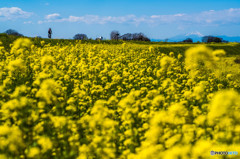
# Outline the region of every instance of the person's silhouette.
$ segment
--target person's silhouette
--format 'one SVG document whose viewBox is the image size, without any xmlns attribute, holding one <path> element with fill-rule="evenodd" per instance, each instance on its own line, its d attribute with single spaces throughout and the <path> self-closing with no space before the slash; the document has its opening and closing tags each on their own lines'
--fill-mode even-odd
<svg viewBox="0 0 240 159">
<path fill-rule="evenodd" d="M 51 38 L 52 32 L 51 28 L 49 28 L 48 33 L 48 38 L 52 39 Z"/>
</svg>

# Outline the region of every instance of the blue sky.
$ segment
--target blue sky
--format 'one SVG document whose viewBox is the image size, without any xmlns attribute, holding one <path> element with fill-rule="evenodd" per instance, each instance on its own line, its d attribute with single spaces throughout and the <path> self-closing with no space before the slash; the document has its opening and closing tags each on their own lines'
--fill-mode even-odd
<svg viewBox="0 0 240 159">
<path fill-rule="evenodd" d="M 188 0 L 119 0 L 40 0 L 36 1 L 30 0 L 1 0 L 0 7 L 0 32 L 3 32 L 10 28 L 15 30 L 27 36 L 38 36 L 47 37 L 47 31 L 50 26 L 53 31 L 53 38 L 71 38 L 78 33 L 86 33 L 88 37 L 95 38 L 101 36 L 108 39 L 112 30 L 117 30 L 122 34 L 127 33 L 144 32 L 149 38 L 160 39 L 169 38 L 178 35 L 195 33 L 201 35 L 217 35 L 240 36 L 240 0 L 202 0 L 200 1 Z"/>
</svg>

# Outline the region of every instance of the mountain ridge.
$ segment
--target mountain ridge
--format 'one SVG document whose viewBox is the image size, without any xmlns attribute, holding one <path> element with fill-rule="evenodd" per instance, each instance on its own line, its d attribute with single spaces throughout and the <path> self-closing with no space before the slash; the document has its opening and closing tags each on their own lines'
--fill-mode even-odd
<svg viewBox="0 0 240 159">
<path fill-rule="evenodd" d="M 167 38 L 167 41 L 170 42 L 180 42 L 188 38 L 190 38 L 194 41 L 192 42 L 199 42 L 197 41 L 201 42 L 202 41 L 202 37 L 206 36 L 204 35 L 199 32 L 192 32 L 190 33 L 177 35 L 173 37 Z M 231 42 L 240 42 L 240 36 L 235 36 L 219 35 L 205 35 L 208 36 L 213 36 L 221 38 L 224 40 Z M 155 42 L 166 41 L 166 39 L 151 39 L 151 41 Z"/>
</svg>

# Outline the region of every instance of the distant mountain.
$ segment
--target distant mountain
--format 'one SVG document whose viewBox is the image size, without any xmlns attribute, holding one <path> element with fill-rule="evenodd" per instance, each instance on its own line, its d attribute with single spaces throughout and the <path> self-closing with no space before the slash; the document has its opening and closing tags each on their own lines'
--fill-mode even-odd
<svg viewBox="0 0 240 159">
<path fill-rule="evenodd" d="M 161 42 L 165 40 L 161 39 L 151 39 L 150 38 L 151 42 Z"/>
<path fill-rule="evenodd" d="M 191 32 L 193 33 L 189 33 L 184 35 L 178 35 L 174 37 L 170 38 L 169 39 L 170 42 L 179 42 L 184 40 L 188 38 L 190 38 L 194 41 L 192 42 L 202 41 L 202 37 L 205 35 L 203 35 L 199 32 Z"/>
<path fill-rule="evenodd" d="M 184 35 L 179 35 L 169 38 L 168 37 L 168 42 L 180 42 L 188 38 L 194 39 L 193 40 L 193 42 L 202 41 L 202 37 L 204 36 L 206 35 L 204 35 L 199 32 L 191 32 L 193 33 L 189 33 Z M 240 42 L 240 36 L 233 37 L 229 36 L 221 35 L 222 36 L 217 36 L 215 37 L 224 38 L 222 39 L 230 42 Z M 159 39 L 151 39 L 151 41 L 155 42 L 164 41 L 166 40 L 161 39 L 163 40 Z M 214 34 L 213 36 L 215 36 Z"/>
<path fill-rule="evenodd" d="M 224 36 L 216 36 L 219 37 L 224 38 L 222 39 L 230 42 L 240 42 L 240 37 L 239 36 L 233 37 L 229 36 L 226 36 L 222 35 Z"/>
</svg>

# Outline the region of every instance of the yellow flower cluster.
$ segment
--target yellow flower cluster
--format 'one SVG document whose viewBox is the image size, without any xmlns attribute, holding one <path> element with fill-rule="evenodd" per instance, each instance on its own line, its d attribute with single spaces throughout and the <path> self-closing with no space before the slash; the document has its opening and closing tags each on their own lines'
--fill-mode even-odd
<svg viewBox="0 0 240 159">
<path fill-rule="evenodd" d="M 141 159 L 210 158 L 210 151 L 237 151 L 240 145 L 240 100 L 239 87 L 233 79 L 233 75 L 229 72 L 226 76 L 218 76 L 215 72 L 218 61 L 226 54 L 224 50 L 213 50 L 203 45 L 196 46 L 187 50 L 185 55 L 182 51 L 161 53 L 156 45 L 135 44 L 126 42 L 120 45 L 100 44 L 84 44 L 79 41 L 72 43 L 59 44 L 52 46 L 42 41 L 40 47 L 36 47 L 29 39 L 20 38 L 13 43 L 10 52 L 6 51 L 4 47 L 0 46 L 0 158 L 51 158 L 56 159 L 63 158 L 96 159 L 134 158 Z M 231 158 L 240 157 L 232 155 Z"/>
<path fill-rule="evenodd" d="M 209 71 L 207 70 L 212 70 L 216 69 L 216 60 L 217 62 L 220 58 L 222 56 L 226 54 L 224 50 L 217 50 L 213 51 L 213 50 L 209 48 L 204 45 L 199 45 L 199 46 L 191 48 L 186 51 L 186 55 L 185 62 L 187 71 L 188 70 L 190 70 L 190 76 L 191 74 L 194 78 L 197 74 L 200 75 L 200 74 L 203 75 L 205 74 Z"/>
</svg>

